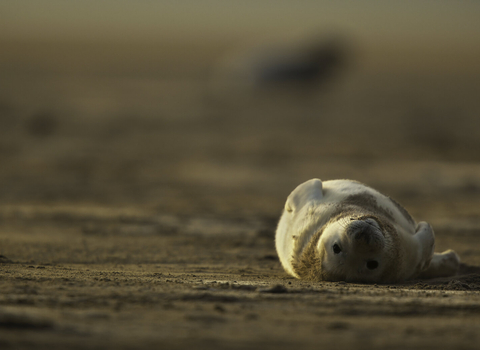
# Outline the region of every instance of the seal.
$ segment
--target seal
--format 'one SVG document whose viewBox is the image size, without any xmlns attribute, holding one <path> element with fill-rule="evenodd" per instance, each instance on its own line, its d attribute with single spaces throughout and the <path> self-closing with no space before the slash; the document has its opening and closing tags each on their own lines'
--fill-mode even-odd
<svg viewBox="0 0 480 350">
<path fill-rule="evenodd" d="M 280 261 L 286 272 L 297 278 L 315 281 L 340 281 L 364 283 L 395 283 L 415 278 L 431 278 L 456 275 L 460 262 L 458 255 L 452 250 L 434 254 L 435 236 L 432 227 L 426 222 L 416 222 L 408 212 L 393 199 L 359 182 L 350 180 L 340 180 L 322 181 L 318 179 L 311 179 L 297 187 L 288 197 L 276 231 L 275 245 Z"/>
</svg>

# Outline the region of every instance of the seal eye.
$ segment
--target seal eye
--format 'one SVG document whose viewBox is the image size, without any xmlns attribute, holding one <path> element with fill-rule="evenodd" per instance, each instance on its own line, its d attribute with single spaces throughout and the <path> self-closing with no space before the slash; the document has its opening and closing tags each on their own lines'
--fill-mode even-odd
<svg viewBox="0 0 480 350">
<path fill-rule="evenodd" d="M 341 251 L 341 249 L 338 244 L 335 243 L 333 246 L 333 250 L 334 254 L 339 254 Z"/>
<path fill-rule="evenodd" d="M 367 268 L 371 270 L 373 270 L 377 268 L 378 266 L 378 262 L 374 260 L 369 260 L 371 261 L 367 261 Z"/>
</svg>

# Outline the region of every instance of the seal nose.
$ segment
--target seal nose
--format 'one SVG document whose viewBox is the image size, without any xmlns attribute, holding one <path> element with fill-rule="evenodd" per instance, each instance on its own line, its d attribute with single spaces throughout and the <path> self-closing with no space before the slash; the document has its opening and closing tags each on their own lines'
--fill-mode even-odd
<svg viewBox="0 0 480 350">
<path fill-rule="evenodd" d="M 361 247 L 372 249 L 376 248 L 380 249 L 384 243 L 383 235 L 381 231 L 377 225 L 371 223 L 366 220 L 356 220 L 351 223 L 349 230 L 349 235 L 356 247 L 360 248 Z"/>
<path fill-rule="evenodd" d="M 353 238 L 357 241 L 362 241 L 368 245 L 369 244 L 370 244 L 373 238 L 373 233 L 368 230 L 359 230 L 361 231 L 355 232 Z"/>
</svg>

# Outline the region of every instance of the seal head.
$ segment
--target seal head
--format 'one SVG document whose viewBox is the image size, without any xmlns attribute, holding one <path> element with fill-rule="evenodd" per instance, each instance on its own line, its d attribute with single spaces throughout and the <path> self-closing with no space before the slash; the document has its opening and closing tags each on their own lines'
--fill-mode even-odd
<svg viewBox="0 0 480 350">
<path fill-rule="evenodd" d="M 349 282 L 371 282 L 379 279 L 385 269 L 386 261 L 385 254 L 388 253 L 385 249 L 386 244 L 385 234 L 382 230 L 378 221 L 380 219 L 370 216 L 351 218 L 349 223 L 342 219 L 330 224 L 319 239 L 316 249 L 318 253 L 323 259 L 320 261 L 324 277 L 324 279 L 336 281 L 341 280 Z"/>
<path fill-rule="evenodd" d="M 320 280 L 370 283 L 391 278 L 395 280 L 395 275 L 391 261 L 398 256 L 398 249 L 395 249 L 392 238 L 393 227 L 386 222 L 384 218 L 370 214 L 353 216 L 339 217 L 331 220 L 317 232 L 298 259 L 292 262 L 294 270 L 299 277 L 310 280 Z"/>
</svg>

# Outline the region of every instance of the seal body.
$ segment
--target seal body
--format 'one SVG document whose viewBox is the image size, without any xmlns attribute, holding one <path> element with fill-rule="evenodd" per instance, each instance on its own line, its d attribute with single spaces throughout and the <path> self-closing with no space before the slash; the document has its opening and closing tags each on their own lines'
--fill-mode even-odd
<svg viewBox="0 0 480 350">
<path fill-rule="evenodd" d="M 358 182 L 349 180 L 340 180 L 322 181 L 318 179 L 312 179 L 298 186 L 288 197 L 276 233 L 276 249 L 283 267 L 291 275 L 301 279 L 373 283 L 394 283 L 417 277 L 433 278 L 454 275 L 458 269 L 460 261 L 456 253 L 450 250 L 442 253 L 434 253 L 435 239 L 433 230 L 427 222 L 416 223 L 407 211 L 394 200 L 367 186 Z"/>
</svg>

